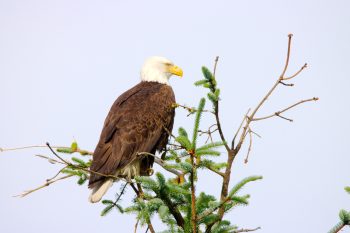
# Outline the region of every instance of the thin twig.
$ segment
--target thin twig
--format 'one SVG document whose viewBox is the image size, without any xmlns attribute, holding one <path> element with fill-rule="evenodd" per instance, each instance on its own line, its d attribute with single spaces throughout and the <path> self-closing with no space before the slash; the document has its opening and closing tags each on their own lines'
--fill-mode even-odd
<svg viewBox="0 0 350 233">
<path fill-rule="evenodd" d="M 139 223 L 139 219 L 137 219 L 134 230 L 134 233 L 138 232 L 137 231 L 138 223 Z"/>
<path fill-rule="evenodd" d="M 238 141 L 237 145 L 235 145 L 235 140 L 232 140 L 231 145 L 233 146 L 230 148 L 226 147 L 228 153 L 227 164 L 221 190 L 221 195 L 220 200 L 223 201 L 227 198 L 230 179 L 231 173 L 232 164 L 235 158 L 239 152 L 244 142 L 248 132 L 250 124 L 258 111 L 263 105 L 266 101 L 271 95 L 284 78 L 286 72 L 289 64 L 291 45 L 292 34 L 288 34 L 288 43 L 286 59 L 283 70 L 281 74 L 272 87 L 248 116 L 246 117 L 246 121 L 243 127 L 243 129 Z M 219 215 L 218 219 L 209 225 L 206 230 L 206 233 L 210 232 L 212 227 L 216 222 L 221 221 L 225 212 L 224 207 L 220 207 L 218 214 Z M 221 129 L 220 124 L 220 120 L 216 117 L 221 138 L 224 139 Z M 215 108 L 215 115 L 218 116 L 218 108 Z M 301 71 L 296 73 L 294 77 L 300 73 Z M 241 128 L 240 126 L 238 132 Z"/>
<path fill-rule="evenodd" d="M 252 145 L 252 132 L 250 128 L 249 128 L 248 132 L 249 136 L 249 145 L 246 157 L 244 161 L 244 163 L 248 163 L 249 156 L 251 151 Z"/>
<path fill-rule="evenodd" d="M 99 175 L 116 179 L 117 177 L 110 175 L 108 175 L 92 171 L 88 169 L 80 167 L 70 163 L 59 156 L 61 158 L 60 161 L 51 158 L 43 155 L 35 155 L 37 156 L 46 159 L 51 163 L 58 163 L 71 166 L 77 169 L 81 169 L 87 172 L 92 173 Z M 162 160 L 154 155 L 150 153 L 146 154 L 149 155 L 155 156 L 155 162 L 166 170 L 176 175 L 183 175 L 180 172 L 172 168 L 167 167 L 167 164 Z M 5 152 L 6 151 L 12 151 L 25 149 L 38 148 L 46 148 L 49 146 L 45 145 L 31 145 L 33 146 L 28 146 L 22 147 L 1 149 L 1 151 Z M 61 148 L 69 148 L 71 147 L 55 146 L 51 146 L 50 144 L 51 149 L 54 148 L 56 149 Z M 87 151 L 86 151 L 90 156 L 94 153 Z M 85 150 L 80 150 L 84 151 L 85 153 Z M 55 154 L 57 154 L 56 151 Z"/>
<path fill-rule="evenodd" d="M 250 232 L 255 231 L 261 229 L 261 227 L 256 227 L 258 228 L 250 229 L 242 229 L 231 232 L 233 233 L 248 232 Z"/>
<path fill-rule="evenodd" d="M 292 79 L 298 75 L 306 68 L 307 68 L 307 63 L 305 63 L 296 73 L 289 77 L 283 78 L 283 80 L 288 80 Z"/>
<path fill-rule="evenodd" d="M 279 83 L 285 86 L 292 87 L 295 85 L 292 83 L 285 83 L 281 81 Z"/>
<path fill-rule="evenodd" d="M 118 197 L 114 203 L 113 203 L 115 207 L 116 205 L 119 201 L 120 200 L 122 195 L 123 195 L 128 184 L 127 181 L 124 185 L 124 186 L 121 191 L 119 195 L 118 196 Z"/>
<path fill-rule="evenodd" d="M 137 189 L 132 183 L 131 185 L 137 196 L 137 197 L 143 201 L 144 201 L 143 193 L 142 189 L 140 185 L 138 185 L 139 189 Z M 152 232 L 150 233 L 155 233 L 155 231 L 152 224 L 150 219 L 146 219 L 148 226 L 147 230 L 146 231 L 147 233 L 148 229 Z M 136 228 L 135 226 L 135 230 L 136 232 Z"/>
<path fill-rule="evenodd" d="M 49 185 L 61 180 L 66 179 L 70 177 L 75 176 L 71 174 L 64 176 L 56 179 L 45 182 L 44 184 L 38 187 L 31 190 L 26 191 L 21 194 L 14 196 L 17 197 L 24 197 L 32 193 L 48 186 L 49 186 Z"/>
<path fill-rule="evenodd" d="M 227 151 L 228 153 L 231 150 L 227 144 L 226 140 L 225 139 L 221 125 L 219 114 L 219 100 L 216 100 L 214 104 L 214 113 L 216 121 L 216 123 L 219 133 L 220 137 L 224 144 L 225 148 Z M 216 71 L 216 69 L 218 62 L 219 58 L 218 55 L 215 59 L 214 63 L 214 67 L 213 76 L 215 80 Z"/>
<path fill-rule="evenodd" d="M 46 143 L 48 147 L 54 155 L 58 158 L 68 166 L 71 168 L 85 171 L 89 173 L 91 173 L 105 177 L 116 179 L 120 179 L 120 177 L 115 177 L 117 176 L 105 174 L 90 170 L 90 169 L 85 168 L 81 166 L 78 166 L 67 161 L 60 157 L 52 148 L 49 143 Z"/>
<path fill-rule="evenodd" d="M 212 134 L 218 130 L 217 128 L 213 130 L 211 128 L 216 126 L 216 124 L 214 124 L 210 126 L 207 131 L 198 130 L 199 134 L 200 132 L 199 136 L 202 136 L 203 134 L 207 134 L 208 136 L 205 142 L 206 144 L 209 140 L 210 139 L 212 143 L 213 141 Z"/>
<path fill-rule="evenodd" d="M 289 38 L 288 41 L 288 47 L 286 59 L 285 65 L 282 73 L 280 76 L 280 79 L 284 80 L 283 79 L 283 78 L 287 70 L 289 63 L 290 56 L 291 44 L 291 40 L 293 36 L 293 34 L 289 34 L 288 37 Z"/>
<path fill-rule="evenodd" d="M 171 106 L 174 108 L 180 107 L 188 111 L 190 113 L 186 116 L 191 116 L 189 115 L 193 114 L 198 111 L 195 107 L 188 107 L 188 106 L 177 103 L 175 103 Z M 204 110 L 206 109 L 202 110 L 202 112 L 206 112 L 214 114 L 214 112 L 210 110 Z"/>
<path fill-rule="evenodd" d="M 253 118 L 252 121 L 257 121 L 266 119 L 271 118 L 277 116 L 281 117 L 281 115 L 279 115 L 287 111 L 292 108 L 296 107 L 296 106 L 306 102 L 315 101 L 319 100 L 319 98 L 317 97 L 313 97 L 313 98 L 302 100 L 282 110 L 278 111 L 273 114 L 263 117 L 257 118 Z M 289 119 L 287 120 L 291 121 L 293 120 Z"/>
<path fill-rule="evenodd" d="M 246 120 L 249 113 L 251 109 L 249 108 L 245 115 L 244 116 L 235 134 L 231 144 L 231 148 L 234 148 L 235 144 L 235 142 L 236 138 L 240 131 L 245 120 Z"/>
</svg>

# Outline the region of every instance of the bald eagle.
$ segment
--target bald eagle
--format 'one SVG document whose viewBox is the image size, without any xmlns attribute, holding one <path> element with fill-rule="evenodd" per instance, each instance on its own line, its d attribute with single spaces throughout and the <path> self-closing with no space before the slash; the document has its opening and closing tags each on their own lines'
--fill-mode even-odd
<svg viewBox="0 0 350 233">
<path fill-rule="evenodd" d="M 172 89 L 169 83 L 169 79 L 173 74 L 182 77 L 183 73 L 182 69 L 166 58 L 158 57 L 150 57 L 144 64 L 141 71 L 141 82 L 121 95 L 117 99 L 112 106 L 105 120 L 99 141 L 93 154 L 92 163 L 90 169 L 92 171 L 89 181 L 89 188 L 93 190 L 88 200 L 93 203 L 99 202 L 103 196 L 116 180 L 102 175 L 108 175 L 130 179 L 136 176 L 150 175 L 149 172 L 153 165 L 154 160 L 153 156 L 147 155 L 139 155 L 145 152 L 154 154 L 158 151 L 164 150 L 168 141 L 168 132 L 172 131 L 175 112 L 172 106 L 175 102 L 175 97 Z"/>
</svg>

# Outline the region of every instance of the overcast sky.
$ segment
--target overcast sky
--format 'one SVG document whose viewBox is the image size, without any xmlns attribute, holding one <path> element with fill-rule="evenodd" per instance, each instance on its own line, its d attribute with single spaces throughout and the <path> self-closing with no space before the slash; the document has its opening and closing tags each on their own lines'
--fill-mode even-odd
<svg viewBox="0 0 350 233">
<path fill-rule="evenodd" d="M 245 228 L 261 227 L 260 233 L 294 233 L 327 232 L 337 221 L 340 208 L 350 209 L 350 196 L 344 192 L 344 186 L 350 186 L 349 153 L 350 83 L 349 79 L 350 51 L 350 2 L 346 0 L 324 1 L 317 0 L 269 1 L 136 1 L 80 0 L 38 1 L 0 0 L 0 147 L 6 148 L 20 146 L 43 144 L 48 141 L 53 145 L 69 145 L 74 137 L 82 149 L 93 150 L 97 142 L 105 116 L 114 100 L 123 92 L 139 82 L 139 72 L 142 64 L 147 57 L 154 55 L 166 56 L 185 70 L 183 80 L 173 76 L 171 83 L 179 103 L 196 106 L 205 92 L 192 84 L 201 77 L 201 65 L 212 67 L 215 56 L 220 56 L 217 74 L 218 84 L 222 91 L 221 116 L 225 134 L 230 140 L 248 107 L 254 107 L 275 81 L 283 68 L 288 33 L 294 33 L 290 68 L 286 74 L 292 74 L 308 61 L 309 67 L 293 81 L 294 87 L 279 87 L 257 116 L 265 116 L 302 99 L 318 96 L 320 101 L 303 105 L 284 115 L 294 119 L 293 123 L 277 118 L 253 123 L 252 128 L 263 137 L 255 138 L 249 164 L 244 164 L 246 145 L 234 164 L 231 185 L 250 175 L 262 175 L 265 179 L 248 185 L 241 193 L 251 195 L 249 207 L 238 207 L 227 216 L 233 223 Z M 136 216 L 113 213 L 103 219 L 99 215 L 103 205 L 88 203 L 89 191 L 86 186 L 78 187 L 75 179 L 58 183 L 22 199 L 11 197 L 25 190 L 36 187 L 55 174 L 59 168 L 35 157 L 35 154 L 49 154 L 48 149 L 0 153 L 0 232 L 133 232 Z M 219 180 L 210 174 L 201 174 L 198 188 L 217 195 L 220 189 Z M 191 128 L 193 120 L 185 111 L 177 109 L 174 129 L 180 126 Z M 212 117 L 204 117 L 202 128 L 212 123 Z M 106 196 L 113 198 L 113 193 L 119 189 L 117 184 Z M 154 226 L 158 231 L 164 228 L 154 219 Z M 134 195 L 130 189 L 126 196 Z M 146 228 L 139 228 L 139 232 L 144 232 Z M 349 227 L 342 232 L 350 232 Z M 123 204 L 128 202 L 127 196 Z"/>
</svg>

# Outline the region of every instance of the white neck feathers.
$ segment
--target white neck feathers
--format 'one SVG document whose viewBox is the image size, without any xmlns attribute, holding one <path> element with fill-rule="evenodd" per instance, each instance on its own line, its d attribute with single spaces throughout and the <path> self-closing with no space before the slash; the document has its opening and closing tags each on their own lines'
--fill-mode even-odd
<svg viewBox="0 0 350 233">
<path fill-rule="evenodd" d="M 169 85 L 169 81 L 167 76 L 166 73 L 163 72 L 155 69 L 146 69 L 141 71 L 141 80 L 143 81 L 152 82 L 156 82 L 164 84 Z"/>
</svg>

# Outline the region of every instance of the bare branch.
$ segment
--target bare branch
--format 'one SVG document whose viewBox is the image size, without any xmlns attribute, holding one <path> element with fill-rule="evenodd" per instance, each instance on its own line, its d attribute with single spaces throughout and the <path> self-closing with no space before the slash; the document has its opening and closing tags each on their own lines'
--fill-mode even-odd
<svg viewBox="0 0 350 233">
<path fill-rule="evenodd" d="M 224 145 L 228 153 L 231 150 L 227 144 L 226 140 L 225 139 L 221 125 L 219 114 L 219 100 L 217 100 L 214 104 L 214 111 L 216 122 L 216 123 L 219 133 L 221 139 L 224 143 Z M 217 56 L 215 59 L 214 66 L 214 68 L 213 75 L 215 79 L 215 74 L 218 61 L 219 57 Z"/>
<path fill-rule="evenodd" d="M 288 84 L 281 81 L 279 83 L 285 86 L 293 87 L 295 85 L 292 83 L 288 83 Z"/>
<path fill-rule="evenodd" d="M 250 125 L 259 109 L 260 109 L 275 90 L 279 84 L 285 85 L 292 86 L 291 84 L 287 84 L 283 83 L 284 77 L 288 67 L 290 58 L 291 44 L 292 34 L 288 34 L 288 43 L 286 59 L 283 70 L 281 74 L 271 88 L 267 93 L 248 116 L 247 114 L 242 122 L 244 123 L 239 127 L 237 132 L 231 143 L 231 148 L 226 147 L 228 153 L 227 164 L 221 190 L 221 196 L 220 200 L 223 201 L 227 198 L 230 179 L 231 173 L 232 164 L 235 158 L 239 152 L 244 142 L 249 130 L 250 130 Z M 222 219 L 225 212 L 223 207 L 220 207 L 218 212 L 219 218 L 208 226 L 205 232 L 210 232 L 211 228 L 214 224 Z M 218 123 L 219 133 L 224 142 L 224 136 L 223 136 L 218 116 L 219 109 L 218 106 L 215 110 L 216 120 Z M 295 78 L 306 66 L 304 65 L 300 70 L 293 75 L 287 79 Z M 240 135 L 237 145 L 235 145 L 235 140 L 242 128 L 243 129 Z M 280 117 L 285 119 L 289 119 L 284 117 L 279 114 L 277 115 Z M 251 133 L 248 134 L 251 136 Z"/>
<path fill-rule="evenodd" d="M 248 132 L 249 136 L 249 145 L 246 157 L 244 162 L 247 163 L 248 163 L 249 155 L 251 151 L 252 145 L 252 132 L 250 128 L 249 128 Z"/>
<path fill-rule="evenodd" d="M 38 148 L 47 148 L 47 145 L 32 145 L 30 146 L 21 147 L 11 148 L 0 148 L 0 152 L 13 151 L 21 150 L 25 149 Z M 82 150 L 78 148 L 73 151 L 81 154 L 82 155 L 91 155 L 94 153 L 84 150 Z M 60 146 L 51 146 L 51 148 L 58 149 L 71 149 L 70 147 Z"/>
<path fill-rule="evenodd" d="M 281 80 L 288 80 L 292 79 L 298 75 L 306 68 L 307 68 L 307 63 L 306 63 L 299 69 L 300 70 L 296 72 L 296 73 L 289 77 L 284 78 Z"/>
<path fill-rule="evenodd" d="M 137 219 L 134 230 L 134 233 L 137 233 L 137 229 L 139 221 L 139 219 Z"/>
<path fill-rule="evenodd" d="M 231 144 L 231 148 L 234 148 L 236 138 L 240 131 L 242 127 L 245 120 L 246 120 L 249 113 L 251 109 L 250 110 L 250 107 L 244 116 L 235 134 Z"/>
<path fill-rule="evenodd" d="M 219 58 L 219 56 L 216 56 L 214 64 L 213 73 L 214 79 L 216 75 L 216 70 Z"/>
<path fill-rule="evenodd" d="M 292 120 L 287 118 L 281 117 L 283 116 L 279 115 L 285 112 L 292 108 L 293 108 L 303 103 L 313 101 L 317 101 L 320 99 L 317 97 L 313 97 L 313 98 L 302 100 L 282 110 L 278 111 L 273 114 L 263 117 L 257 118 L 253 118 L 252 121 L 257 121 L 266 119 L 271 118 L 275 116 L 278 116 L 290 121 L 294 121 Z"/>
<path fill-rule="evenodd" d="M 188 111 L 190 113 L 186 116 L 189 116 L 194 113 L 198 111 L 197 110 L 195 107 L 188 107 L 188 106 L 177 103 L 175 103 L 171 106 L 174 108 L 180 107 Z M 202 112 L 206 112 L 214 114 L 214 112 L 209 110 L 204 110 L 206 109 L 202 110 Z"/>
<path fill-rule="evenodd" d="M 155 163 L 156 163 L 162 167 L 166 170 L 178 176 L 183 176 L 183 173 L 179 172 L 178 170 L 171 168 L 169 168 L 165 162 L 159 158 L 155 156 L 154 159 L 155 157 Z"/>
<path fill-rule="evenodd" d="M 49 185 L 61 180 L 66 179 L 73 176 L 74 175 L 71 174 L 64 176 L 56 179 L 45 182 L 44 184 L 38 187 L 31 190 L 26 191 L 21 194 L 14 196 L 15 197 L 24 197 L 32 193 L 48 186 L 49 186 Z"/>
<path fill-rule="evenodd" d="M 216 128 L 212 130 L 211 128 L 216 126 L 216 124 L 214 124 L 210 126 L 207 131 L 198 130 L 199 134 L 200 132 L 199 136 L 202 136 L 203 134 L 207 134 L 208 136 L 205 143 L 207 143 L 209 140 L 210 139 L 212 143 L 213 141 L 212 134 L 218 130 L 218 128 Z"/>
<path fill-rule="evenodd" d="M 290 56 L 291 44 L 291 40 L 293 36 L 293 34 L 289 34 L 288 37 L 288 46 L 286 60 L 284 68 L 281 75 L 280 74 L 280 79 L 283 80 L 283 78 L 287 70 L 289 63 Z"/>
<path fill-rule="evenodd" d="M 233 233 L 248 232 L 250 232 L 255 231 L 261 229 L 261 227 L 256 227 L 258 228 L 250 229 L 242 229 L 231 232 Z"/>
</svg>

